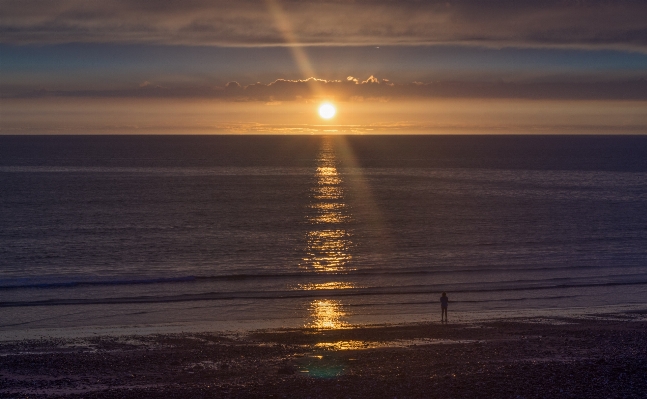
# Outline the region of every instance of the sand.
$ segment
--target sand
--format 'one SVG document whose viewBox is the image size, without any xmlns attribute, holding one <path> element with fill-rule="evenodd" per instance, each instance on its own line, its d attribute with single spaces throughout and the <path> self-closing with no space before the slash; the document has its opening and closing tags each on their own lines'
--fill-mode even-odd
<svg viewBox="0 0 647 399">
<path fill-rule="evenodd" d="M 24 340 L 0 343 L 0 397 L 17 398 L 215 398 L 220 397 L 383 398 L 647 398 L 647 321 L 642 316 L 624 314 L 596 319 L 543 319 L 503 320 L 473 324 L 435 323 L 368 327 L 333 330 L 298 329 L 268 330 L 245 333 L 196 333 L 125 336 L 104 336 L 92 338 Z"/>
</svg>

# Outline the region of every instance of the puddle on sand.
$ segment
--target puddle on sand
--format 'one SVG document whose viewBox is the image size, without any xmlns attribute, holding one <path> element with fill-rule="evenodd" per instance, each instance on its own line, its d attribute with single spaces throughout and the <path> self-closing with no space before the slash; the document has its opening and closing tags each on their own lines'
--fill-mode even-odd
<svg viewBox="0 0 647 399">
<path fill-rule="evenodd" d="M 403 348 L 421 345 L 448 344 L 459 344 L 477 342 L 476 340 L 457 340 L 441 339 L 422 338 L 418 339 L 401 340 L 383 341 L 362 341 L 354 340 L 331 342 L 316 343 L 315 347 L 320 349 L 329 350 L 360 350 L 382 348 Z"/>
</svg>

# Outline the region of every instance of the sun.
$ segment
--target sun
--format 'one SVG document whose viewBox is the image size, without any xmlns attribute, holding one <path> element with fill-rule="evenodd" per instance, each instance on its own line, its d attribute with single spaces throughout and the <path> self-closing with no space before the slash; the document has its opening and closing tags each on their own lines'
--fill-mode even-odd
<svg viewBox="0 0 647 399">
<path fill-rule="evenodd" d="M 330 103 L 324 103 L 319 106 L 318 112 L 321 118 L 326 119 L 330 119 L 335 116 L 336 112 L 336 108 Z"/>
</svg>

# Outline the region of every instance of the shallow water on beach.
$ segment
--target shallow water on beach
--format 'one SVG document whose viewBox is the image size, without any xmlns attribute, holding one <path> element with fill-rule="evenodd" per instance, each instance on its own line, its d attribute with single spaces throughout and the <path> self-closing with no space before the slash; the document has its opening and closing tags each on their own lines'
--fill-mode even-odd
<svg viewBox="0 0 647 399">
<path fill-rule="evenodd" d="M 29 329 L 134 326 L 202 326 L 206 329 L 280 327 L 344 328 L 359 324 L 437 320 L 439 294 L 445 290 L 450 298 L 450 314 L 463 321 L 485 315 L 535 315 L 584 314 L 616 307 L 641 308 L 647 301 L 647 137 L 575 136 L 453 136 L 361 137 L 275 136 L 231 137 L 60 136 L 56 137 L 0 137 L 0 334 Z"/>
</svg>

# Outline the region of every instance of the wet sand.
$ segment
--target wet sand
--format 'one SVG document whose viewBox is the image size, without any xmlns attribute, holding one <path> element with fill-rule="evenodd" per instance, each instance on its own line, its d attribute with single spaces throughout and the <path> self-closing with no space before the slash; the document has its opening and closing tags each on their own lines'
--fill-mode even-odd
<svg viewBox="0 0 647 399">
<path fill-rule="evenodd" d="M 17 398 L 149 398 L 277 397 L 322 398 L 372 397 L 469 398 L 647 398 L 647 322 L 643 314 L 625 314 L 596 319 L 540 319 L 506 320 L 475 324 L 424 324 L 368 327 L 334 330 L 296 329 L 258 331 L 249 333 L 196 333 L 132 336 L 104 336 L 91 338 L 26 340 L 0 343 L 0 397 Z"/>
</svg>

